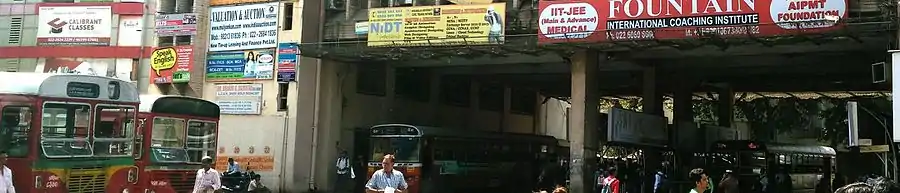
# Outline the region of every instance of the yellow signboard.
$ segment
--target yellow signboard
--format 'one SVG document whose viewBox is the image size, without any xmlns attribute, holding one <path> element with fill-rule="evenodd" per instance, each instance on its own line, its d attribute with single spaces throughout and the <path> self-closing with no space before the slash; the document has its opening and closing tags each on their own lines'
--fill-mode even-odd
<svg viewBox="0 0 900 193">
<path fill-rule="evenodd" d="M 152 52 L 150 57 L 151 67 L 156 73 L 158 75 L 160 75 L 160 71 L 173 68 L 175 65 L 177 60 L 176 57 L 176 49 L 169 47 L 167 48 L 157 49 Z"/>
<path fill-rule="evenodd" d="M 241 4 L 255 3 L 266 2 L 276 2 L 272 0 L 210 0 L 209 3 L 210 6 L 217 6 L 226 5 Z"/>
<path fill-rule="evenodd" d="M 369 19 L 368 46 L 419 46 L 452 45 L 493 44 L 502 44 L 504 40 L 505 18 L 505 3 L 496 3 L 492 4 L 466 5 L 427 6 L 382 8 L 370 8 Z"/>
</svg>

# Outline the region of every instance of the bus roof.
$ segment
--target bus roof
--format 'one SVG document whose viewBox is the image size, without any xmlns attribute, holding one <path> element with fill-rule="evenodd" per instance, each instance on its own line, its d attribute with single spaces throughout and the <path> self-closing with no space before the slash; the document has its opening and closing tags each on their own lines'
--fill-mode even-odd
<svg viewBox="0 0 900 193">
<path fill-rule="evenodd" d="M 139 112 L 152 113 L 159 113 L 183 115 L 204 117 L 211 118 L 219 118 L 220 114 L 220 109 L 217 104 L 207 100 L 193 97 L 173 95 L 141 95 L 140 98 L 141 104 L 139 107 Z"/>
<path fill-rule="evenodd" d="M 786 144 L 757 142 L 748 140 L 725 140 L 723 141 L 717 141 L 712 148 L 719 150 L 753 151 L 761 151 L 787 153 L 798 153 L 822 155 L 836 155 L 836 152 L 833 148 L 825 146 L 808 145 Z"/>
<path fill-rule="evenodd" d="M 0 84 L 0 93 L 5 94 L 10 94 L 33 95 L 43 97 L 72 98 L 112 101 L 133 102 L 139 102 L 137 86 L 129 82 L 113 78 L 100 76 L 73 74 L 34 73 L 24 72 L 0 72 L 0 81 L 8 84 Z"/>
<path fill-rule="evenodd" d="M 445 128 L 428 126 L 421 126 L 402 124 L 383 124 L 374 126 L 371 128 L 382 127 L 412 127 L 416 128 L 420 131 L 422 136 L 446 137 L 471 138 L 500 139 L 498 138 L 514 139 L 529 140 L 540 141 L 547 144 L 557 145 L 558 141 L 555 137 L 540 135 L 528 134 L 495 132 L 489 131 L 467 130 Z"/>
</svg>

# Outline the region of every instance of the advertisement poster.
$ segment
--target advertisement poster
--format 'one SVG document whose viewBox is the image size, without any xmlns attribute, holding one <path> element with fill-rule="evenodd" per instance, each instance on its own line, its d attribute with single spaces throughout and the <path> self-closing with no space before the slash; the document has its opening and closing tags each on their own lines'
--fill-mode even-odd
<svg viewBox="0 0 900 193">
<path fill-rule="evenodd" d="M 144 27 L 143 22 L 143 18 L 140 16 L 124 15 L 120 15 L 118 21 L 119 21 L 118 30 L 118 37 L 141 37 L 143 34 L 143 29 Z M 142 45 L 142 38 L 117 38 L 116 46 L 138 46 Z"/>
<path fill-rule="evenodd" d="M 44 6 L 39 7 L 38 16 L 37 45 L 91 45 L 106 46 L 110 45 L 110 41 L 112 29 L 112 11 L 110 6 Z"/>
<path fill-rule="evenodd" d="M 611 0 L 607 1 L 565 0 L 561 1 L 541 1 L 539 7 L 539 43 L 622 41 L 666 39 L 685 39 L 709 36 L 728 37 L 769 36 L 803 33 L 819 33 L 838 29 L 843 26 L 837 21 L 848 16 L 846 0 L 824 1 L 804 1 L 742 0 L 738 1 L 714 0 L 698 5 L 696 1 L 652 1 L 661 3 L 656 5 L 642 1 Z"/>
<path fill-rule="evenodd" d="M 468 5 L 425 6 L 382 8 L 369 8 L 368 29 L 368 46 L 426 46 L 443 45 L 447 46 L 458 45 L 487 44 L 500 44 L 504 43 L 505 15 L 506 3 L 496 3 L 492 4 Z"/>
<path fill-rule="evenodd" d="M 242 115 L 256 115 L 261 113 L 261 105 L 263 84 L 218 84 L 216 87 L 216 99 L 215 101 L 220 107 L 222 114 Z"/>
<path fill-rule="evenodd" d="M 273 2 L 273 0 L 210 0 L 209 3 L 210 7 L 211 6 L 232 5 L 237 4 L 258 3 L 267 2 Z"/>
<path fill-rule="evenodd" d="M 275 49 L 265 49 L 263 50 L 253 50 L 228 52 L 210 53 L 207 58 L 206 78 L 210 81 L 223 81 L 246 80 L 257 80 L 272 79 L 273 75 L 275 56 L 274 57 Z"/>
<path fill-rule="evenodd" d="M 154 50 L 151 55 L 150 58 L 151 67 L 150 78 L 151 83 L 155 84 L 168 83 L 186 83 L 190 81 L 190 74 L 193 64 L 193 46 L 189 45 L 185 45 L 183 46 L 177 46 L 161 48 Z"/>
<path fill-rule="evenodd" d="M 240 50 L 268 48 L 273 48 L 277 46 L 278 16 L 278 2 L 272 3 L 255 4 L 234 6 L 214 7 L 210 7 L 210 37 L 209 52 Z"/>
<path fill-rule="evenodd" d="M 183 36 L 196 35 L 197 25 L 197 13 L 181 13 L 179 14 L 164 14 L 156 16 L 156 29 L 157 36 L 161 37 L 168 36 Z"/>
<path fill-rule="evenodd" d="M 297 55 L 298 49 L 296 44 L 286 43 L 280 43 L 278 47 L 277 78 L 278 82 L 288 82 L 295 81 L 296 77 L 297 59 Z"/>
</svg>

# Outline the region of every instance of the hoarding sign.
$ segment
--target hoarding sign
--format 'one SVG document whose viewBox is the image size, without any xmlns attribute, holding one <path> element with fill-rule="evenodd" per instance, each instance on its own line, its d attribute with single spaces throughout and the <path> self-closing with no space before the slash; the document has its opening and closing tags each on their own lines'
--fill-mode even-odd
<svg viewBox="0 0 900 193">
<path fill-rule="evenodd" d="M 269 3 L 219 7 L 214 7 L 210 8 L 210 35 L 209 52 L 255 49 L 268 48 L 273 48 L 277 46 L 278 16 L 278 2 L 274 3 Z"/>
<path fill-rule="evenodd" d="M 157 35 L 161 37 L 166 36 L 183 36 L 196 35 L 197 27 L 197 13 L 182 13 L 180 14 L 165 14 L 156 16 L 156 28 L 155 28 Z"/>
<path fill-rule="evenodd" d="M 468 5 L 424 6 L 384 8 L 371 8 L 368 20 L 368 46 L 418 46 L 451 45 L 494 44 L 500 44 L 504 43 L 505 15 L 506 3 L 496 3 L 492 4 Z"/>
<path fill-rule="evenodd" d="M 232 5 L 237 4 L 258 3 L 265 2 L 275 2 L 272 0 L 210 0 L 209 3 L 210 7 L 211 6 Z"/>
<path fill-rule="evenodd" d="M 190 75 L 194 61 L 193 56 L 193 46 L 189 45 L 177 46 L 160 48 L 153 51 L 150 58 L 151 67 L 150 78 L 151 82 L 155 84 L 168 83 L 186 83 L 190 81 Z"/>
<path fill-rule="evenodd" d="M 112 29 L 112 11 L 110 6 L 40 6 L 38 13 L 37 45 L 91 45 L 106 46 L 110 45 L 110 41 Z"/>
<path fill-rule="evenodd" d="M 258 50 L 236 51 L 228 52 L 210 53 L 207 58 L 206 78 L 210 81 L 223 81 L 246 80 L 257 80 L 272 79 L 275 59 L 275 49 L 264 49 Z"/>
<path fill-rule="evenodd" d="M 295 81 L 297 62 L 297 55 L 298 49 L 296 44 L 286 43 L 280 43 L 278 49 L 278 59 L 277 66 L 278 64 L 277 73 L 277 80 L 281 82 L 286 82 Z"/>
<path fill-rule="evenodd" d="M 664 39 L 683 39 L 707 36 L 772 36 L 801 33 L 820 33 L 844 27 L 837 21 L 848 16 L 846 0 L 822 1 L 730 0 L 695 0 L 685 1 L 619 0 L 599 1 L 577 0 L 563 0 L 559 1 L 541 1 L 539 7 L 539 43 L 619 41 Z"/>
<path fill-rule="evenodd" d="M 263 85 L 258 83 L 254 84 L 220 84 L 216 85 L 216 102 L 220 107 L 222 114 L 251 115 L 261 114 L 261 109 L 262 93 Z"/>
</svg>

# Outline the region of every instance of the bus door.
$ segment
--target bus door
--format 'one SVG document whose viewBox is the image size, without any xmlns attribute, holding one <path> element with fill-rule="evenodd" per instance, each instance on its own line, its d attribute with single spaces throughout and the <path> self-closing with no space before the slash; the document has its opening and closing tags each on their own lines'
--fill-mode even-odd
<svg viewBox="0 0 900 193">
<path fill-rule="evenodd" d="M 28 179 L 31 175 L 31 162 L 29 158 L 30 147 L 28 131 L 30 130 L 32 115 L 32 108 L 30 104 L 24 103 L 16 103 L 0 102 L 0 150 L 6 151 L 8 157 L 7 166 L 16 173 L 14 183 L 24 185 L 18 190 L 23 190 L 29 187 L 24 184 L 32 184 L 33 180 Z"/>
</svg>

